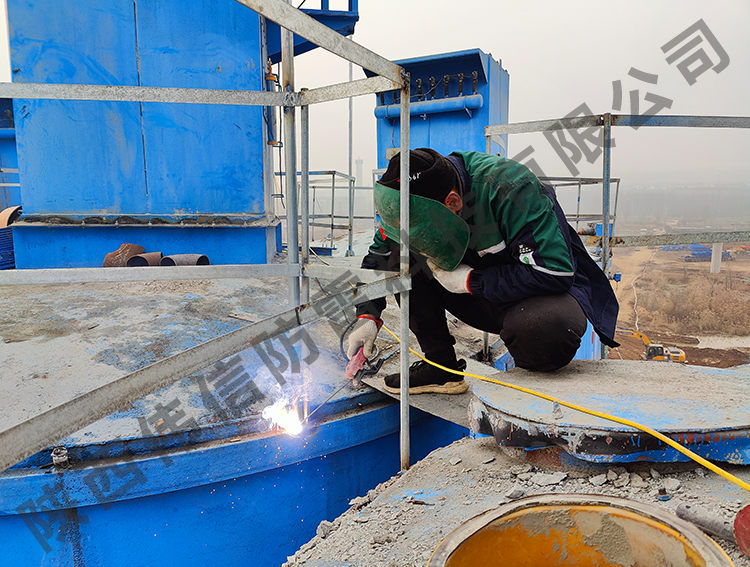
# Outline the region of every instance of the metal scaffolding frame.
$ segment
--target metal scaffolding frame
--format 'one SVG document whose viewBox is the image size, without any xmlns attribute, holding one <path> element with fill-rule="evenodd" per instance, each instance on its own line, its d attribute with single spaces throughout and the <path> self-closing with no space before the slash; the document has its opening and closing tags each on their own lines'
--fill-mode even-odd
<svg viewBox="0 0 750 567">
<path fill-rule="evenodd" d="M 338 276 L 360 270 L 309 265 L 309 105 L 392 90 L 401 90 L 400 147 L 409 149 L 409 130 L 410 80 L 403 68 L 343 36 L 282 0 L 234 0 L 282 27 L 282 92 L 95 85 L 0 83 L 0 98 L 152 102 L 241 105 L 281 106 L 285 114 L 284 145 L 287 149 L 285 170 L 297 173 L 296 140 L 296 108 L 300 107 L 301 129 L 301 244 L 298 240 L 296 183 L 289 184 L 287 224 L 288 244 L 288 265 L 271 265 L 180 267 L 119 270 L 115 268 L 22 270 L 0 273 L 0 285 L 108 281 L 147 281 L 157 279 L 177 279 L 247 277 L 288 277 L 292 309 L 258 323 L 246 326 L 141 369 L 0 433 L 0 472 L 86 425 L 192 372 L 235 354 L 251 345 L 355 304 L 397 293 L 401 295 L 400 323 L 401 357 L 400 436 L 400 464 L 403 471 L 410 467 L 409 396 L 409 291 L 411 287 L 409 272 L 409 159 L 406 151 L 401 162 L 400 273 L 309 304 L 309 278 L 318 275 Z M 374 77 L 306 90 L 294 91 L 293 38 L 295 34 L 334 54 L 375 73 Z M 382 273 L 362 275 L 369 280 Z"/>
<path fill-rule="evenodd" d="M 487 153 L 491 153 L 491 146 L 493 139 L 507 134 L 541 132 L 555 130 L 575 130 L 580 128 L 603 127 L 602 146 L 603 153 L 602 198 L 602 236 L 589 239 L 589 243 L 602 246 L 602 269 L 607 276 L 608 270 L 608 261 L 611 247 L 616 245 L 631 246 L 658 244 L 684 243 L 687 239 L 697 238 L 702 240 L 689 240 L 691 243 L 702 242 L 717 242 L 703 238 L 722 238 L 721 242 L 750 241 L 750 231 L 745 231 L 714 233 L 704 233 L 673 235 L 611 237 L 609 228 L 610 222 L 610 185 L 613 180 L 610 176 L 611 164 L 611 130 L 612 126 L 649 127 L 729 128 L 750 128 L 750 117 L 692 116 L 660 115 L 625 115 L 606 113 L 604 114 L 525 122 L 502 125 L 492 125 L 485 127 Z"/>
</svg>

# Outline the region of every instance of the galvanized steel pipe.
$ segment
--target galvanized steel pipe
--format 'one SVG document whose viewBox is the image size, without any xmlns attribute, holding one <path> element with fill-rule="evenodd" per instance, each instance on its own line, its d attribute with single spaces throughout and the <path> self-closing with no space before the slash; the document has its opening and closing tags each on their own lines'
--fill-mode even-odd
<svg viewBox="0 0 750 567">
<path fill-rule="evenodd" d="M 409 226 L 410 184 L 409 152 L 410 148 L 410 81 L 409 74 L 403 72 L 404 85 L 401 91 L 400 146 L 401 159 L 400 166 L 400 273 L 402 277 L 409 277 Z M 410 466 L 410 430 L 409 407 L 409 338 L 409 292 L 401 292 L 400 297 L 400 336 L 401 340 L 400 371 L 400 460 L 401 470 L 407 470 Z"/>
</svg>

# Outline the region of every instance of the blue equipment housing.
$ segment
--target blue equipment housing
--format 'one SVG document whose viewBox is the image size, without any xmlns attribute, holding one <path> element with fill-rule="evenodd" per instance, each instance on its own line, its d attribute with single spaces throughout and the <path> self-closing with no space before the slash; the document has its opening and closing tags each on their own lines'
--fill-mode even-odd
<svg viewBox="0 0 750 567">
<path fill-rule="evenodd" d="M 279 250 L 280 240 L 270 194 L 274 192 L 269 178 L 273 110 L 255 106 L 243 106 L 14 99 L 19 169 L 23 185 L 10 204 L 23 204 L 24 216 L 14 227 L 16 263 L 19 268 L 78 267 L 101 266 L 105 254 L 115 250 L 125 241 L 168 254 L 203 253 L 215 264 L 267 262 Z M 67 2 L 9 0 L 8 5 L 13 82 L 113 85 L 262 91 L 275 88 L 266 79 L 268 60 L 279 61 L 279 28 L 236 1 L 120 0 L 83 0 Z M 349 11 L 331 11 L 324 0 L 321 9 L 307 12 L 343 34 L 351 34 L 358 17 L 356 0 L 349 2 Z M 300 53 L 316 47 L 299 40 L 295 51 Z M 0 147 L 3 163 L 7 153 Z"/>
<path fill-rule="evenodd" d="M 395 62 L 409 72 L 411 81 L 410 138 L 412 148 L 429 147 L 445 155 L 453 151 L 486 151 L 484 126 L 508 123 L 509 75 L 502 67 L 500 62 L 478 49 L 400 60 Z M 375 114 L 377 119 L 378 167 L 384 169 L 398 144 L 398 130 L 400 122 L 400 103 L 398 90 L 379 94 Z M 504 156 L 507 149 L 507 135 L 504 139 L 505 148 L 493 141 L 493 152 Z"/>
</svg>

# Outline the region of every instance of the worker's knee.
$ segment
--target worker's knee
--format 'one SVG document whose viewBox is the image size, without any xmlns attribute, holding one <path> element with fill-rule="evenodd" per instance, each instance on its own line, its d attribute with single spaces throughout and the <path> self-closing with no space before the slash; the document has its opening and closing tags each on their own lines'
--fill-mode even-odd
<svg viewBox="0 0 750 567">
<path fill-rule="evenodd" d="M 506 316 L 501 336 L 514 359 L 516 366 L 527 369 L 547 372 L 556 370 L 566 365 L 572 360 L 580 346 L 581 338 L 586 330 L 586 318 L 576 300 L 566 293 L 553 296 L 539 296 L 522 302 Z"/>
</svg>

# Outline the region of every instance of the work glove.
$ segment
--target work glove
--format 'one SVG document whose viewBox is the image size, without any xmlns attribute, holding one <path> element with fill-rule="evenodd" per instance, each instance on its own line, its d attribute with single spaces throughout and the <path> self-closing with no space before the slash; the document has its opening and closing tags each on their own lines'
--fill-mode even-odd
<svg viewBox="0 0 750 567">
<path fill-rule="evenodd" d="M 473 269 L 465 264 L 460 264 L 452 271 L 445 271 L 436 266 L 432 260 L 428 259 L 427 263 L 435 278 L 445 289 L 452 293 L 461 294 L 466 293 L 470 293 L 469 286 L 469 277 Z"/>
<path fill-rule="evenodd" d="M 363 349 L 363 353 L 368 360 L 376 354 L 374 342 L 377 336 L 379 330 L 382 325 L 382 320 L 377 319 L 370 315 L 362 315 L 358 317 L 358 321 L 355 325 L 349 337 L 347 351 L 347 355 L 350 359 L 356 355 L 361 346 Z"/>
</svg>

